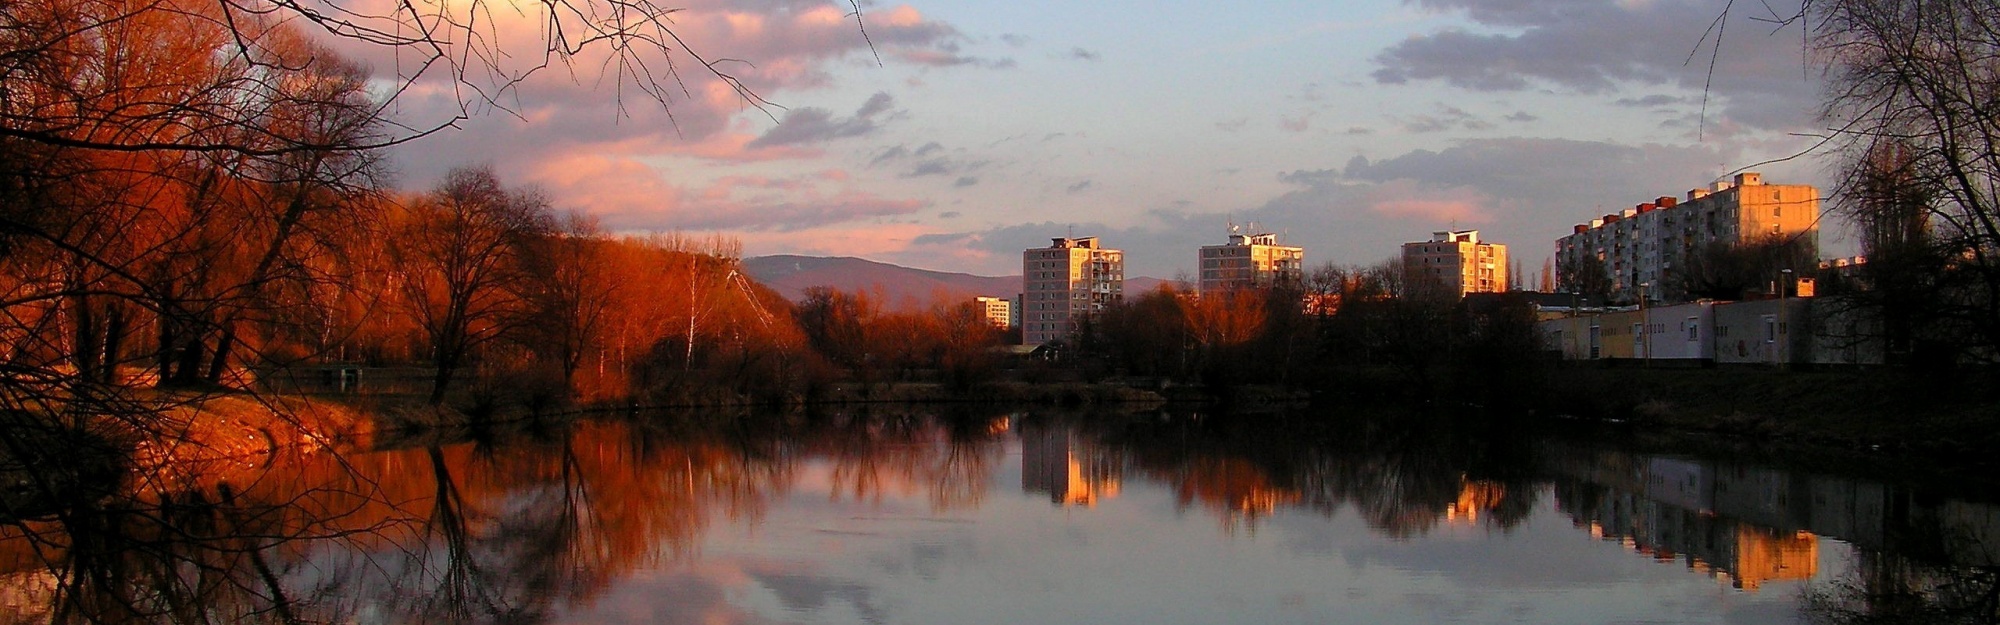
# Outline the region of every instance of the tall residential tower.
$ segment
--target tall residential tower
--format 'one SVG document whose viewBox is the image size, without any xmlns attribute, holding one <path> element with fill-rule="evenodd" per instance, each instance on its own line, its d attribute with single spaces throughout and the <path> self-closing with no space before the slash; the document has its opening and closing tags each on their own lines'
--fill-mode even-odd
<svg viewBox="0 0 2000 625">
<path fill-rule="evenodd" d="M 1084 319 L 1100 312 L 1108 305 L 1122 301 L 1124 272 L 1122 251 L 1101 248 L 1096 237 L 1068 238 L 1053 238 L 1051 247 L 1024 250 L 1023 283 L 1021 319 L 1024 345 L 1038 345 L 1070 337 Z"/>
<path fill-rule="evenodd" d="M 1303 248 L 1278 245 L 1276 233 L 1245 235 L 1231 232 L 1228 244 L 1204 246 L 1199 249 L 1199 292 L 1205 294 L 1240 288 L 1269 287 L 1280 284 L 1297 284 L 1303 281 L 1304 263 Z"/>
<path fill-rule="evenodd" d="M 1431 241 L 1405 243 L 1402 248 L 1402 258 L 1406 280 L 1412 285 L 1428 283 L 1460 297 L 1469 293 L 1503 292 L 1508 290 L 1507 276 L 1508 262 L 1506 245 L 1480 241 L 1477 230 L 1434 232 Z"/>
</svg>

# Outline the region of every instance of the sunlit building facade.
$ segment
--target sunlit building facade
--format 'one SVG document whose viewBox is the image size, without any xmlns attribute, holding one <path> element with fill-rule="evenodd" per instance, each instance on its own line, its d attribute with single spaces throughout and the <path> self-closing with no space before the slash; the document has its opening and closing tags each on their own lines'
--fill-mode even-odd
<svg viewBox="0 0 2000 625">
<path fill-rule="evenodd" d="M 1124 276 L 1123 251 L 1102 248 L 1097 237 L 1053 238 L 1051 247 L 1027 249 L 1023 255 L 1023 287 L 1021 319 L 1024 345 L 1038 345 L 1069 338 L 1089 316 L 1100 313 L 1108 306 L 1122 301 Z"/>
<path fill-rule="evenodd" d="M 1200 247 L 1198 263 L 1200 274 L 1198 285 L 1200 293 L 1213 293 L 1242 288 L 1264 288 L 1282 284 L 1298 284 L 1303 281 L 1304 265 L 1304 252 L 1301 247 L 1279 245 L 1275 233 L 1249 234 L 1231 233 L 1227 244 Z"/>
<path fill-rule="evenodd" d="M 1013 308 L 1011 300 L 1004 298 L 979 296 L 975 298 L 975 305 L 979 307 L 984 317 L 997 328 L 1004 329 L 1011 327 L 1012 323 Z"/>
<path fill-rule="evenodd" d="M 1480 240 L 1478 230 L 1434 232 L 1431 240 L 1403 244 L 1402 259 L 1406 280 L 1413 285 L 1429 284 L 1460 296 L 1470 293 L 1494 293 L 1507 291 L 1507 246 Z"/>
<path fill-rule="evenodd" d="M 1729 181 L 1718 181 L 1709 188 L 1689 190 L 1684 201 L 1668 195 L 1573 227 L 1572 234 L 1558 240 L 1555 257 L 1559 276 L 1574 276 L 1583 265 L 1593 263 L 1602 266 L 1614 300 L 1636 301 L 1643 290 L 1648 301 L 1660 301 L 1673 297 L 1668 288 L 1677 270 L 1685 268 L 1690 257 L 1715 243 L 1734 245 L 1770 239 L 1791 240 L 1802 237 L 1816 247 L 1820 204 L 1815 186 L 1765 184 L 1758 173 L 1744 171 Z"/>
</svg>

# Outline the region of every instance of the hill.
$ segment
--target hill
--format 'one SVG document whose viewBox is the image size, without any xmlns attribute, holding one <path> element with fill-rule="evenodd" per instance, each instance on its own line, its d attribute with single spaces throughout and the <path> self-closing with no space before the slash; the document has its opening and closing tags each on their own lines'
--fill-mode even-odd
<svg viewBox="0 0 2000 625">
<path fill-rule="evenodd" d="M 743 259 L 743 271 L 753 279 L 771 288 L 792 301 L 802 300 L 805 289 L 815 286 L 826 286 L 849 292 L 880 292 L 888 306 L 899 308 L 914 308 L 926 305 L 939 295 L 955 298 L 986 296 L 1013 298 L 1021 292 L 1021 277 L 1017 275 L 993 277 L 918 269 L 852 257 L 822 257 L 791 255 L 774 255 Z M 1127 293 L 1140 293 L 1155 287 L 1164 281 L 1144 277 L 1127 279 Z"/>
</svg>

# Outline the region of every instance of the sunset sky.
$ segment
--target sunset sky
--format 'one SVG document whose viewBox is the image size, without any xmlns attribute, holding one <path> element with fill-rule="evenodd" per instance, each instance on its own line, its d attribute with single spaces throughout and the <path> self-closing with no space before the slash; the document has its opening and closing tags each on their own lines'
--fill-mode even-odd
<svg viewBox="0 0 2000 625">
<path fill-rule="evenodd" d="M 680 36 L 736 76 L 775 106 L 752 108 L 681 59 L 686 91 L 671 91 L 666 111 L 588 61 L 538 74 L 505 101 L 513 112 L 479 111 L 460 127 L 399 148 L 395 163 L 404 187 L 425 188 L 450 166 L 492 164 L 507 180 L 540 186 L 559 206 L 596 214 L 610 231 L 722 232 L 741 239 L 749 256 L 784 253 L 855 256 L 918 267 L 990 275 L 1018 274 L 1021 250 L 1073 231 L 1127 251 L 1128 275 L 1169 278 L 1192 271 L 1196 246 L 1222 242 L 1229 222 L 1257 225 L 1307 249 L 1308 263 L 1368 264 L 1393 256 L 1400 244 L 1455 225 L 1511 246 L 1525 274 L 1534 274 L 1570 225 L 1662 195 L 1678 195 L 1740 168 L 1752 167 L 1774 182 L 1827 185 L 1829 164 L 1812 158 L 1762 165 L 1812 146 L 1819 74 L 1805 59 L 1800 31 L 1759 21 L 1768 5 L 1735 3 L 1703 105 L 1718 0 L 1436 0 L 1343 2 L 982 2 L 946 0 L 862 4 L 865 41 L 846 4 L 811 0 L 691 1 L 674 17 Z M 419 124 L 454 105 L 450 93 L 418 90 L 398 101 L 397 112 Z"/>
</svg>

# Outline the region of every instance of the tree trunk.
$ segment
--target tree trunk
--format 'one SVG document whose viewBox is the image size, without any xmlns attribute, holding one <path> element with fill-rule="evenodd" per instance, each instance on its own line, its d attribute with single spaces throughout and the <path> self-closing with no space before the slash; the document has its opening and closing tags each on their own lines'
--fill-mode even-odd
<svg viewBox="0 0 2000 625">
<path fill-rule="evenodd" d="M 433 378 L 433 386 L 427 401 L 433 405 L 441 404 L 447 389 L 454 376 L 455 368 L 440 361 L 437 365 Z"/>
<path fill-rule="evenodd" d="M 120 353 L 123 337 L 126 331 L 126 317 L 121 306 L 115 304 L 107 308 L 103 346 L 103 360 L 101 370 L 101 381 L 108 384 L 118 384 L 117 370 L 122 361 Z"/>
<path fill-rule="evenodd" d="M 224 321 L 212 358 L 206 379 L 210 384 L 221 384 L 223 375 L 227 372 L 230 355 L 235 342 L 235 327 L 233 321 Z"/>
<path fill-rule="evenodd" d="M 71 359 L 79 378 L 85 380 L 96 380 L 98 373 L 101 335 L 87 296 L 77 296 L 71 299 L 73 334 L 73 342 L 71 348 Z"/>
<path fill-rule="evenodd" d="M 191 386 L 200 382 L 200 371 L 205 355 L 204 343 L 200 334 L 195 334 L 187 339 L 179 352 L 179 356 L 171 383 L 176 386 Z"/>
<path fill-rule="evenodd" d="M 174 374 L 176 334 L 173 317 L 168 307 L 163 306 L 159 309 L 157 343 L 155 354 L 156 374 L 155 385 L 163 387 L 169 385 Z"/>
</svg>

